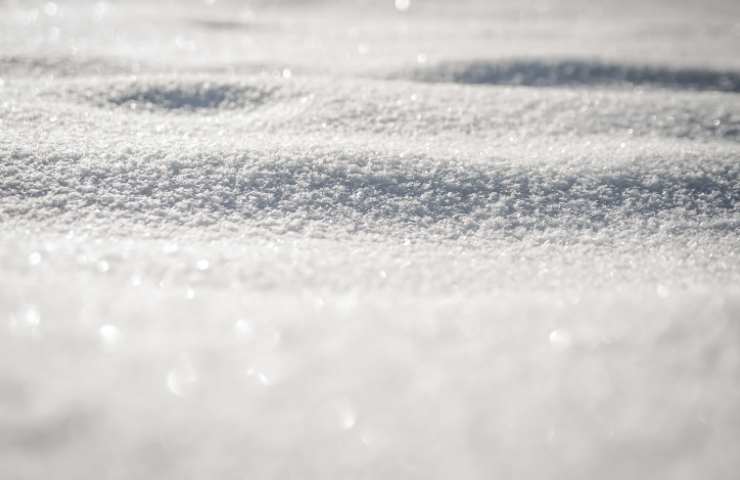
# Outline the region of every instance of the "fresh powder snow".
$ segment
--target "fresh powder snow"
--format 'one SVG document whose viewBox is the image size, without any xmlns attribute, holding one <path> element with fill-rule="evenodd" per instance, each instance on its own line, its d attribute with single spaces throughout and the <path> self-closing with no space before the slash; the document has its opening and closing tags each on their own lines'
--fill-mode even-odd
<svg viewBox="0 0 740 480">
<path fill-rule="evenodd" d="M 0 479 L 66 479 L 736 479 L 740 468 L 740 3 L 729 0 L 500 0 L 282 0 L 44 1 L 0 0 Z"/>
</svg>

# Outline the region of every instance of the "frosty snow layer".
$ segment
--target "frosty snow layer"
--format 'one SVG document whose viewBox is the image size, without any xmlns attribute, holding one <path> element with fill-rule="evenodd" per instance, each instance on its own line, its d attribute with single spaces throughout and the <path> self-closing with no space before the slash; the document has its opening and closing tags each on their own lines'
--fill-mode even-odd
<svg viewBox="0 0 740 480">
<path fill-rule="evenodd" d="M 578 4 L 503 2 L 278 3 L 217 1 L 173 4 L 85 2 L 7 3 L 0 8 L 0 353 L 0 478 L 462 478 L 734 478 L 738 470 L 740 383 L 740 110 L 736 10 L 730 2 L 686 3 L 586 2 Z"/>
</svg>

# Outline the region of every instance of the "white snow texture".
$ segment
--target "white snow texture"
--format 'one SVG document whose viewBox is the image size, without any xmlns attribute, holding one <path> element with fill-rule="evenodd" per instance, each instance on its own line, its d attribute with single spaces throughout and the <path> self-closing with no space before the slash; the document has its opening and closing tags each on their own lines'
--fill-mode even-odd
<svg viewBox="0 0 740 480">
<path fill-rule="evenodd" d="M 593 479 L 737 479 L 740 468 L 740 3 L 727 1 L 548 0 L 274 1 L 4 1 L 0 10 L 0 479 Z"/>
</svg>

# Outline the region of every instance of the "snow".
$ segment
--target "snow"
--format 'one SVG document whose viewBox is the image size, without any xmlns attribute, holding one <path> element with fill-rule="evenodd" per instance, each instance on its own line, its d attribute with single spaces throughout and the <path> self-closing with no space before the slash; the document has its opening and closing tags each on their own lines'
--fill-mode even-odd
<svg viewBox="0 0 740 480">
<path fill-rule="evenodd" d="M 740 99 L 739 8 L 734 2 L 491 2 L 481 1 L 231 2 L 21 2 L 0 3 L 0 417 L 0 478 L 462 478 L 736 478 L 740 443 Z"/>
</svg>

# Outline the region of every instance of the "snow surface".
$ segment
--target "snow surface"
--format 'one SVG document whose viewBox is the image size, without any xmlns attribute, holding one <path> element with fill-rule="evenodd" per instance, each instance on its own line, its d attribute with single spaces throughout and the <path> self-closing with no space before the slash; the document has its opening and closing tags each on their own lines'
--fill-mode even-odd
<svg viewBox="0 0 740 480">
<path fill-rule="evenodd" d="M 0 479 L 398 478 L 443 479 L 738 478 L 740 459 L 740 5 L 731 1 L 383 1 L 28 2 L 5 0 L 0 10 Z"/>
</svg>

